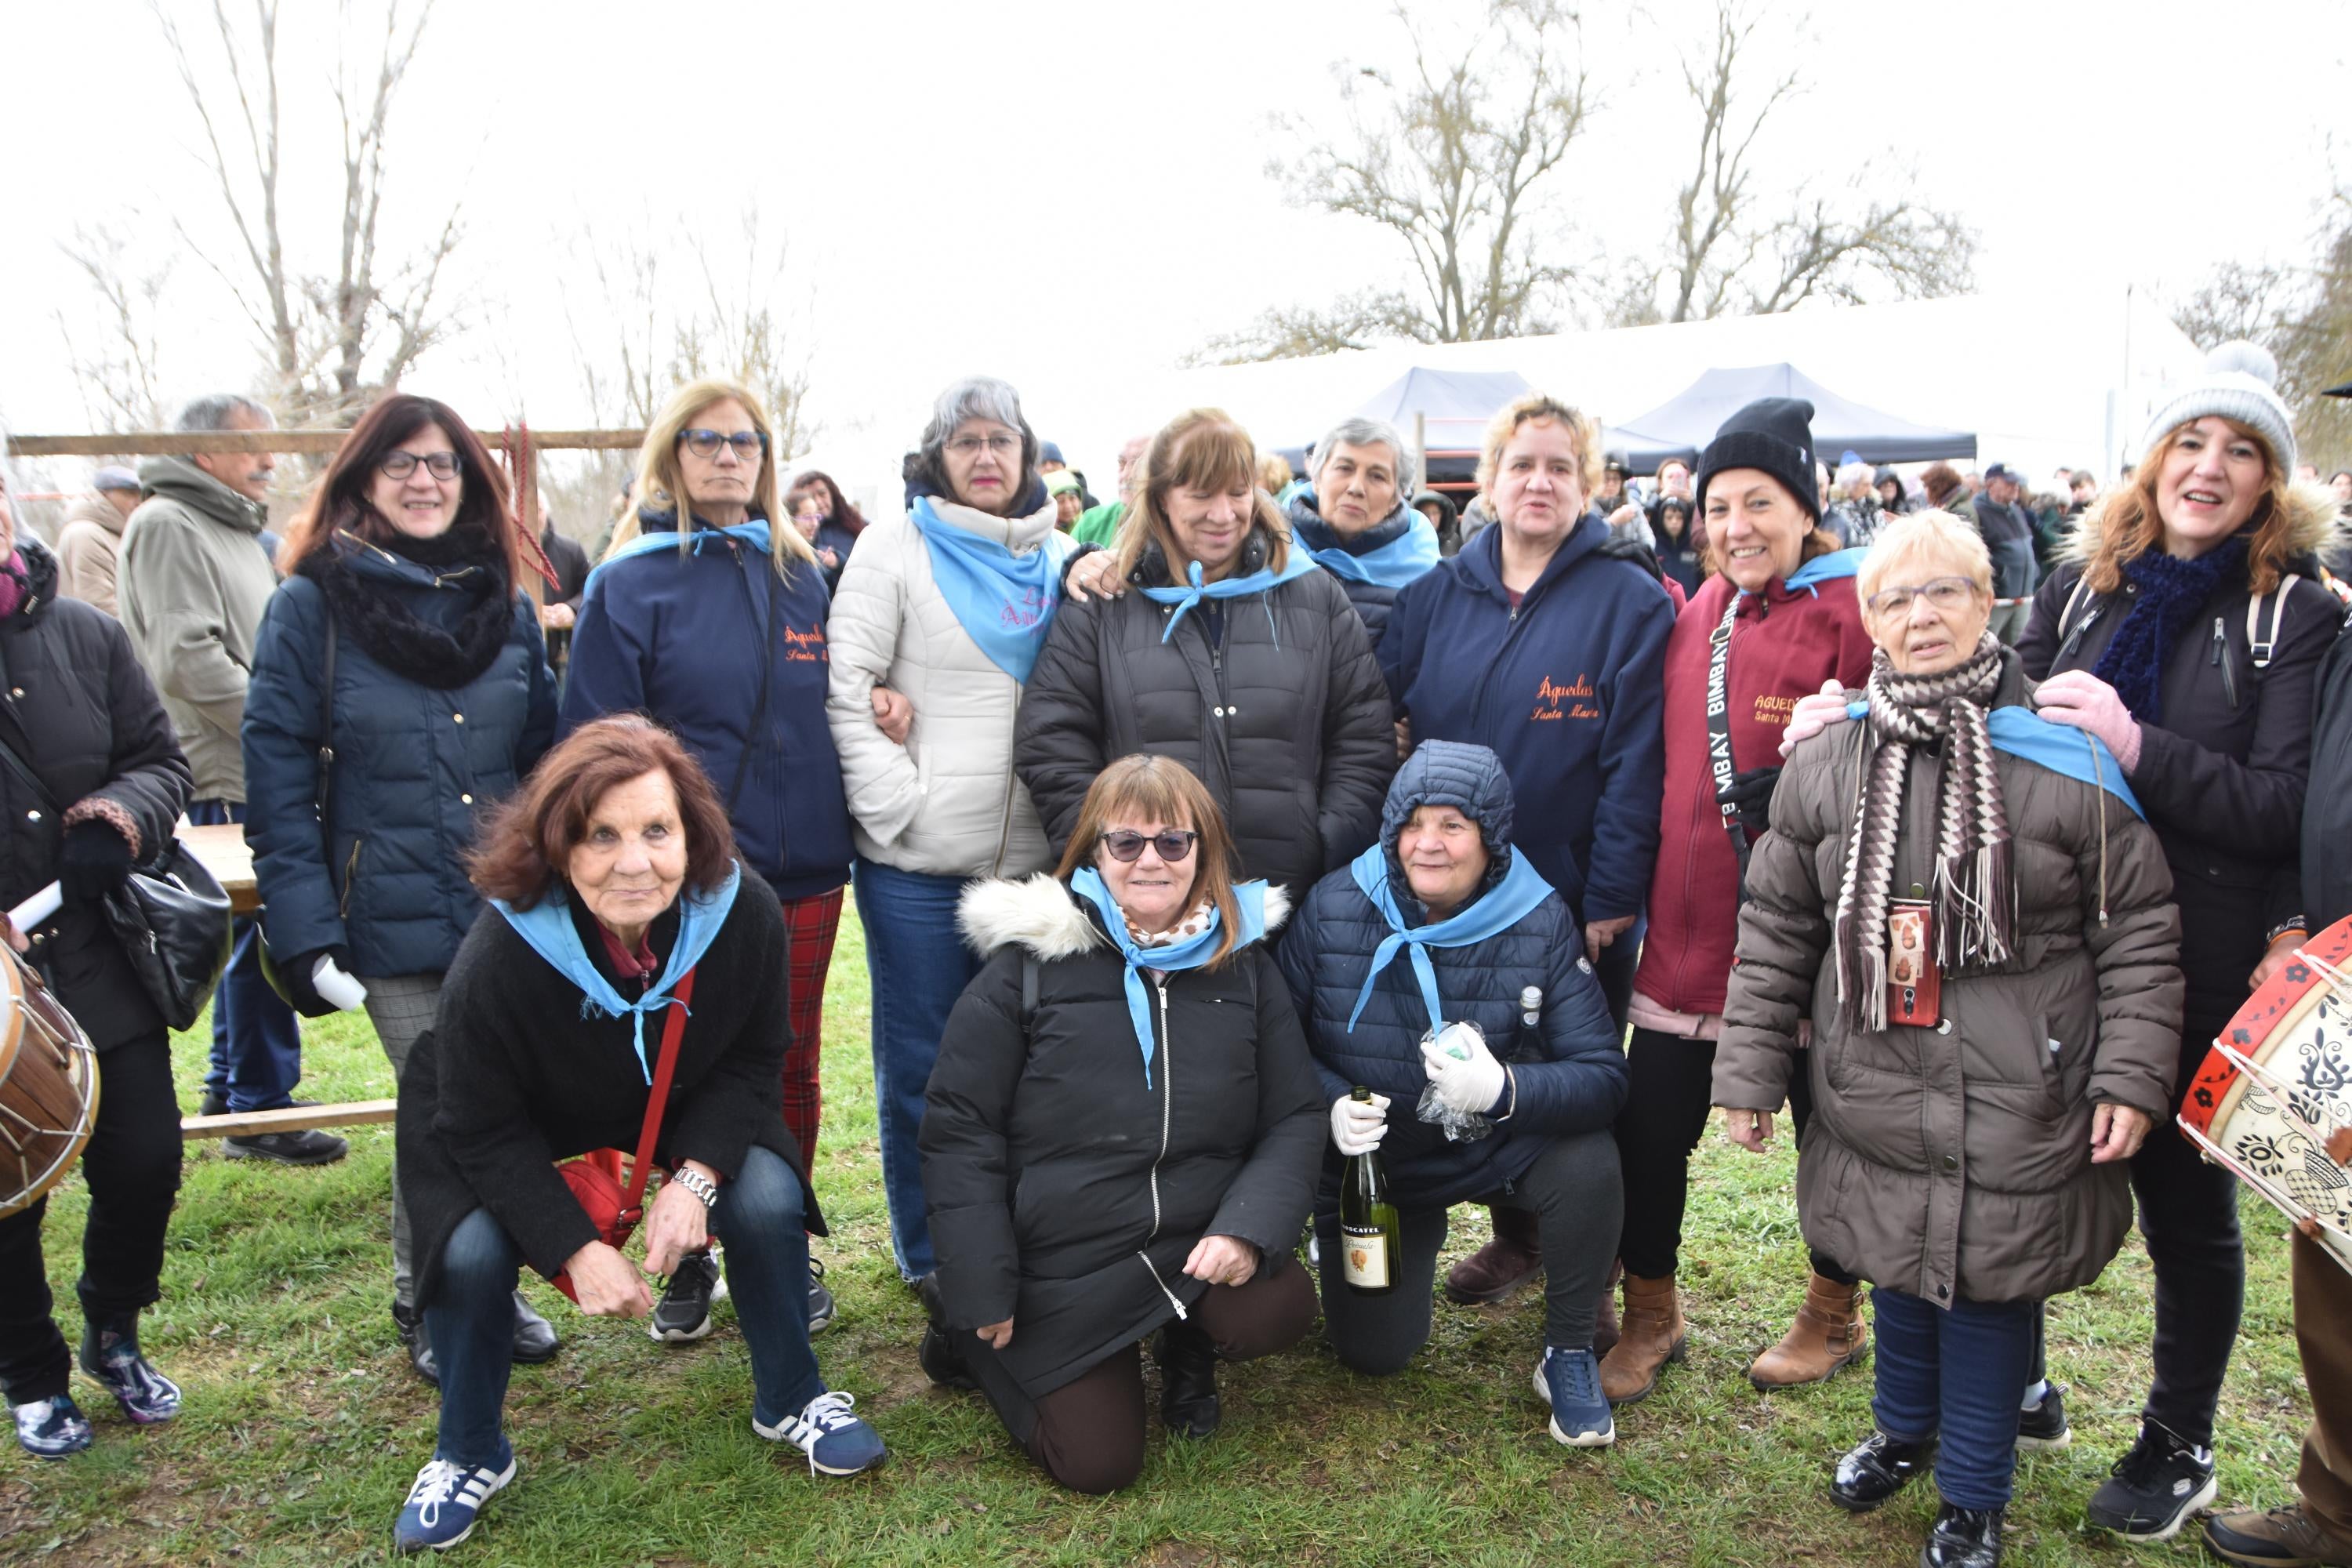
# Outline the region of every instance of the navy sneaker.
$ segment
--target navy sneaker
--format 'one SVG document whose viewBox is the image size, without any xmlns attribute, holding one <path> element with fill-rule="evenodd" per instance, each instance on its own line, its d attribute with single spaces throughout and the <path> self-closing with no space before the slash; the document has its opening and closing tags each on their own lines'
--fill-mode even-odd
<svg viewBox="0 0 2352 1568">
<path fill-rule="evenodd" d="M 2210 1504 L 2218 1494 L 2212 1450 L 2181 1440 L 2159 1423 L 2144 1418 L 2135 1447 L 2113 1466 L 2110 1479 L 2098 1489 L 2085 1510 L 2089 1523 L 2135 1542 L 2163 1542 L 2174 1537 L 2196 1510 Z"/>
<path fill-rule="evenodd" d="M 1548 1345 L 1535 1373 L 1534 1388 L 1550 1408 L 1549 1432 L 1555 1440 L 1566 1446 L 1580 1447 L 1607 1447 L 1614 1442 L 1613 1420 L 1609 1404 L 1601 1390 L 1598 1361 L 1590 1348 L 1569 1350 Z"/>
<path fill-rule="evenodd" d="M 808 1455 L 812 1472 L 835 1476 L 853 1476 L 880 1464 L 887 1455 L 878 1436 L 869 1426 L 851 1414 L 855 1397 L 847 1393 L 830 1392 L 818 1394 L 800 1412 L 772 1426 L 753 1419 L 753 1431 L 765 1439 L 795 1444 Z"/>
<path fill-rule="evenodd" d="M 436 1458 L 421 1469 L 394 1525 L 394 1549 L 404 1552 L 453 1548 L 468 1537 L 488 1498 L 513 1480 L 518 1468 L 510 1455 L 502 1469 L 463 1466 Z"/>
<path fill-rule="evenodd" d="M 30 1455 L 46 1459 L 61 1459 L 91 1447 L 93 1440 L 92 1427 L 68 1394 L 61 1394 L 52 1399 L 12 1405 L 17 1441 Z"/>
<path fill-rule="evenodd" d="M 179 1386 L 155 1370 L 141 1352 L 136 1339 L 135 1318 L 104 1325 L 94 1322 L 87 1324 L 79 1359 L 82 1371 L 113 1394 L 126 1416 L 134 1424 L 150 1425 L 172 1420 L 180 1411 L 182 1394 Z"/>
</svg>

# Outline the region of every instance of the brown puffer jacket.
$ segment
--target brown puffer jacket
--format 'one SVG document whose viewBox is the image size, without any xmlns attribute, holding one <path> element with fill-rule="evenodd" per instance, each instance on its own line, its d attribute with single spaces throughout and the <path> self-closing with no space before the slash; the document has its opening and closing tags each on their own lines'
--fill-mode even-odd
<svg viewBox="0 0 2352 1568">
<path fill-rule="evenodd" d="M 2014 956 L 2000 965 L 1944 977 L 1940 1025 L 1856 1034 L 1842 1019 L 1831 948 L 1866 728 L 1840 724 L 1796 748 L 1773 795 L 1770 832 L 1755 846 L 1713 1082 L 1715 1101 L 1728 1107 L 1777 1111 L 1799 1062 L 1798 1025 L 1811 1019 L 1811 1082 L 1816 1106 L 1798 1166 L 1798 1203 L 1805 1239 L 1863 1277 L 1948 1307 L 1956 1296 L 1986 1301 L 2037 1299 L 2089 1284 L 2116 1252 L 2133 1216 L 2124 1163 L 2089 1163 L 2092 1108 L 2109 1101 L 2147 1111 L 2164 1137 L 2184 994 L 2171 879 L 2154 832 L 2116 795 L 2004 752 L 1997 753 L 2019 899 Z M 1942 759 L 1916 750 L 1906 788 L 1894 885 L 1898 893 L 1929 883 Z M 2032 688 L 2009 653 L 1995 706 L 2021 705 Z"/>
</svg>

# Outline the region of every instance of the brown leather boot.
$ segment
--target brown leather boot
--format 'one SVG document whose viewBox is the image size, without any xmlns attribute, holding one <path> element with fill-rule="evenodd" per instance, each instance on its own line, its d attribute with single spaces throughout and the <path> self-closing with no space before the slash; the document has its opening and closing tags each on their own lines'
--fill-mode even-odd
<svg viewBox="0 0 2352 1568">
<path fill-rule="evenodd" d="M 1596 1357 L 1605 1357 L 1621 1338 L 1621 1327 L 1617 1305 L 1617 1293 L 1623 1272 L 1622 1260 L 1612 1260 L 1597 1308 L 1592 1350 Z"/>
<path fill-rule="evenodd" d="M 1637 1403 L 1654 1392 L 1663 1365 L 1683 1361 L 1686 1354 L 1685 1327 L 1674 1275 L 1649 1280 L 1628 1274 L 1623 1279 L 1624 1301 L 1621 1336 L 1601 1364 L 1602 1393 L 1612 1405 Z"/>
<path fill-rule="evenodd" d="M 1495 1238 L 1449 1269 L 1444 1287 L 1447 1298 L 1456 1303 L 1475 1305 L 1500 1301 L 1527 1284 L 1541 1270 L 1538 1216 L 1532 1212 L 1497 1205 L 1490 1207 Z"/>
<path fill-rule="evenodd" d="M 1811 1279 L 1806 1299 L 1788 1333 L 1774 1346 L 1763 1352 L 1749 1368 L 1749 1382 L 1759 1390 L 1769 1391 L 1824 1381 L 1842 1368 L 1863 1360 L 1868 1353 L 1868 1329 L 1858 1310 L 1859 1285 L 1841 1285 L 1814 1273 Z"/>
</svg>

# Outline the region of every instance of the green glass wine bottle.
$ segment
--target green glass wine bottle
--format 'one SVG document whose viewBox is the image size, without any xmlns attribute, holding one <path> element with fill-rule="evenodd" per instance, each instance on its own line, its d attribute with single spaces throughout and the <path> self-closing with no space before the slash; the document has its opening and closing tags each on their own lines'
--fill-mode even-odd
<svg viewBox="0 0 2352 1568">
<path fill-rule="evenodd" d="M 1401 1258 L 1401 1226 L 1398 1210 L 1391 1197 L 1377 1148 L 1349 1157 L 1344 1173 L 1340 1213 L 1343 1278 L 1349 1289 L 1361 1295 L 1383 1295 L 1394 1289 Z M 1370 1089 L 1357 1085 L 1350 1095 L 1358 1102 L 1370 1102 Z"/>
</svg>

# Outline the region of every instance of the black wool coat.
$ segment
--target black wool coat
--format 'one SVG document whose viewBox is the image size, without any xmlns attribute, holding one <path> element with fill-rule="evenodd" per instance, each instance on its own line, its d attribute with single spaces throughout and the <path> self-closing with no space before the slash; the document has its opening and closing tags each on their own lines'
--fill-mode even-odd
<svg viewBox="0 0 2352 1568">
<path fill-rule="evenodd" d="M 10 908 L 57 879 L 66 816 L 110 817 L 135 826 L 140 856 L 149 858 L 170 838 L 193 790 L 192 773 L 162 701 L 119 622 L 89 604 L 57 597 L 58 562 L 35 541 L 18 543 L 30 590 L 16 613 L 0 621 L 0 737 L 28 764 L 46 790 L 46 801 L 10 766 L 0 763 L 0 906 Z M 100 1052 L 165 1026 L 109 930 L 98 905 L 68 906 L 31 933 L 29 959 Z"/>
<path fill-rule="evenodd" d="M 1122 598 L 1062 604 L 1023 696 L 1015 728 L 1014 762 L 1058 858 L 1073 831 L 1087 791 L 1107 763 L 1137 752 L 1172 757 L 1202 779 L 1233 827 L 1239 861 L 1235 874 L 1300 890 L 1373 842 L 1396 759 L 1391 700 L 1359 614 L 1336 579 L 1318 569 L 1256 596 L 1200 603 L 1163 643 L 1172 610 L 1133 589 L 1171 581 L 1164 558 L 1155 547 L 1142 557 Z M 1246 574 L 1264 565 L 1268 543 L 1263 531 L 1253 535 L 1235 571 Z"/>
<path fill-rule="evenodd" d="M 2278 890 L 2293 883 L 2312 752 L 2314 695 L 2319 667 L 2335 637 L 2341 609 L 2326 590 L 2306 577 L 2289 589 L 2277 645 L 2267 668 L 2254 669 L 2248 642 L 2249 580 L 2242 568 L 2228 575 L 2175 643 L 2160 677 L 2161 721 L 2142 726 L 2141 755 L 2129 781 L 2160 841 L 2172 875 L 2181 923 L 2180 965 L 2188 984 L 2178 1093 L 2185 1092 L 2213 1037 L 2247 998 L 2247 977 L 2260 961 L 2272 926 L 2300 913 Z M 2038 681 L 2063 670 L 2093 670 L 2132 605 L 2131 593 L 2081 596 L 2061 634 L 2059 622 L 2083 573 L 2079 562 L 2063 565 L 2036 594 L 2029 626 L 2017 648 L 2026 675 Z"/>
<path fill-rule="evenodd" d="M 551 1278 L 598 1234 L 554 1164 L 603 1147 L 635 1151 L 650 1091 L 634 1047 L 631 1019 L 586 1011 L 583 991 L 544 960 L 493 910 L 474 923 L 446 977 L 435 1026 L 414 1043 L 400 1083 L 396 1131 L 397 1173 L 414 1234 L 420 1306 L 432 1301 L 449 1236 L 474 1208 L 488 1208 L 537 1272 Z M 771 1149 L 799 1172 L 802 1156 L 781 1115 L 781 1074 L 788 1044 L 787 931 L 776 895 L 747 869 L 731 910 L 696 967 L 695 987 L 656 1155 L 665 1168 L 696 1158 L 731 1180 L 751 1146 Z M 589 957 L 625 998 L 636 992 L 619 984 L 591 918 L 575 900 L 569 908 Z M 656 956 L 673 952 L 679 921 L 675 906 L 654 922 L 647 940 Z M 656 1064 L 668 1009 L 655 1010 L 645 1021 L 646 1063 Z M 809 1229 L 826 1234 L 813 1194 L 808 1195 Z"/>
<path fill-rule="evenodd" d="M 1325 1142 L 1325 1109 L 1290 996 L 1262 943 L 1249 945 L 1218 968 L 1172 972 L 1153 993 L 1155 1046 L 1149 1078 L 1125 996 L 1123 963 L 1093 914 L 1049 875 L 977 884 L 965 893 L 961 920 L 967 940 L 992 954 L 953 1008 L 929 1083 L 919 1145 L 940 1289 L 950 1328 L 965 1331 L 1013 1319 L 1013 1338 L 1001 1353 L 961 1333 L 965 1355 L 997 1354 L 1032 1399 L 1063 1385 L 1199 1300 L 1208 1285 L 1181 1272 L 1191 1250 L 1205 1235 L 1233 1236 L 1259 1248 L 1262 1268 L 1285 1268 L 1308 1212 Z M 1024 1008 L 1024 953 L 1034 967 L 1035 1007 Z"/>
</svg>

